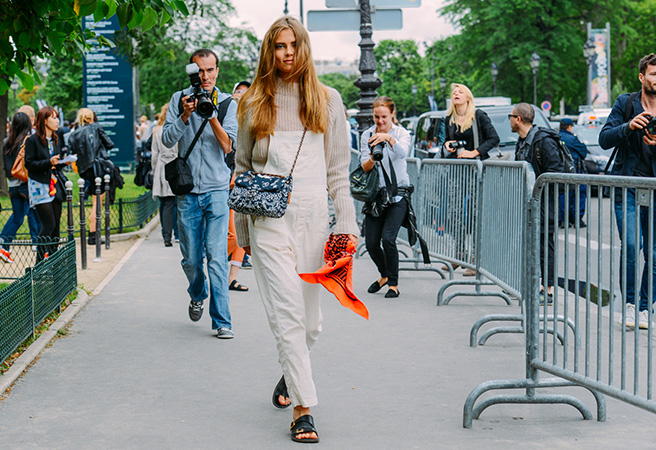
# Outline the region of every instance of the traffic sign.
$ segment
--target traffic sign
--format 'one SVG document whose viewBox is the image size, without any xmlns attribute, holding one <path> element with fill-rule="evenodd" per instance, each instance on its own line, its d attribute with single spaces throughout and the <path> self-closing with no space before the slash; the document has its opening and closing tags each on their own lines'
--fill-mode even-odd
<svg viewBox="0 0 656 450">
<path fill-rule="evenodd" d="M 320 10 L 312 11 L 308 11 L 307 16 L 307 27 L 309 31 L 360 31 L 360 10 L 330 10 L 326 11 Z M 371 19 L 373 30 L 399 30 L 403 28 L 402 13 L 401 9 L 392 9 L 388 10 L 377 10 L 371 13 Z"/>
<path fill-rule="evenodd" d="M 382 8 L 398 8 L 421 7 L 421 0 L 370 0 L 371 7 Z M 325 0 L 326 8 L 333 8 L 359 9 L 359 4 L 358 0 Z"/>
<path fill-rule="evenodd" d="M 548 101 L 543 101 L 541 104 L 541 106 L 542 110 L 546 111 L 550 111 L 552 107 L 551 103 Z"/>
</svg>

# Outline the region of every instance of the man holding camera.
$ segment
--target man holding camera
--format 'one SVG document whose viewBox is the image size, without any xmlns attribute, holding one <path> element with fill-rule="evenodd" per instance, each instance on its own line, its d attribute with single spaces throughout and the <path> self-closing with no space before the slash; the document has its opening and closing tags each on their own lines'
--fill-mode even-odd
<svg viewBox="0 0 656 450">
<path fill-rule="evenodd" d="M 626 176 L 645 177 L 656 177 L 656 98 L 656 54 L 652 53 L 642 58 L 639 63 L 639 79 L 642 85 L 641 91 L 619 95 L 602 130 L 599 137 L 600 146 L 605 149 L 615 148 L 616 159 L 610 174 Z M 643 249 L 644 264 L 639 295 L 640 295 L 638 323 L 640 328 L 646 329 L 649 325 L 648 315 L 649 297 L 653 303 L 656 293 L 656 277 L 652 268 L 648 270 L 649 225 L 656 222 L 656 214 L 650 215 L 648 206 L 636 206 L 636 189 L 627 189 L 625 205 L 623 201 L 622 189 L 615 189 L 615 215 L 620 238 L 622 242 L 620 265 L 620 286 L 626 286 L 625 298 L 626 304 L 626 327 L 635 328 L 636 276 L 636 260 L 639 256 L 640 248 Z M 654 293 L 648 293 L 649 272 L 652 272 Z M 656 261 L 656 249 L 652 248 L 651 253 Z M 636 215 L 639 219 L 639 229 L 636 229 Z M 626 218 L 627 230 L 622 229 Z M 622 279 L 626 269 L 626 280 Z M 625 230 L 627 239 L 623 239 Z"/>
<path fill-rule="evenodd" d="M 172 95 L 161 139 L 170 148 L 178 142 L 181 156 L 188 154 L 187 162 L 193 176 L 194 186 L 192 192 L 177 197 L 178 223 L 182 256 L 182 266 L 189 283 L 188 292 L 191 298 L 189 305 L 189 317 L 194 322 L 200 320 L 204 307 L 203 303 L 209 293 L 212 328 L 220 339 L 234 338 L 229 307 L 227 241 L 229 212 L 227 201 L 231 174 L 224 157 L 230 152 L 237 133 L 236 103 L 230 99 L 230 95 L 219 91 L 215 86 L 218 73 L 218 58 L 212 50 L 200 49 L 192 54 L 187 70 L 192 84 L 189 88 Z M 209 291 L 203 267 L 203 259 L 206 254 L 209 282 Z M 193 148 L 191 142 L 198 137 Z M 207 120 L 209 127 L 202 125 Z"/>
</svg>

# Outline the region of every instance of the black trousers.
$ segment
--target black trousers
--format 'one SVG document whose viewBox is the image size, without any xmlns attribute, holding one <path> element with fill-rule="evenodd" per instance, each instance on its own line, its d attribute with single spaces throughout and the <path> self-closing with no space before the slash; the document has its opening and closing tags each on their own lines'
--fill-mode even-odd
<svg viewBox="0 0 656 450">
<path fill-rule="evenodd" d="M 165 242 L 171 242 L 175 218 L 175 208 L 176 196 L 167 196 L 165 197 L 159 197 L 160 203 L 160 219 L 162 231 L 162 237 Z"/>
<path fill-rule="evenodd" d="M 48 241 L 58 242 L 60 235 L 60 222 L 62 206 L 62 203 L 56 200 L 54 200 L 48 203 L 39 204 L 35 206 L 38 215 L 42 225 L 39 235 L 39 242 L 50 242 Z M 41 261 L 47 252 L 50 256 L 57 248 L 57 244 L 50 246 L 43 246 L 39 245 L 37 251 L 37 262 Z"/>
<path fill-rule="evenodd" d="M 369 215 L 365 215 L 364 224 L 366 248 L 373 261 L 376 265 L 381 276 L 388 279 L 388 286 L 398 286 L 398 274 L 399 260 L 396 242 L 399 230 L 408 212 L 408 204 L 404 197 L 400 202 L 392 204 L 384 209 L 379 217 L 373 217 Z"/>
</svg>

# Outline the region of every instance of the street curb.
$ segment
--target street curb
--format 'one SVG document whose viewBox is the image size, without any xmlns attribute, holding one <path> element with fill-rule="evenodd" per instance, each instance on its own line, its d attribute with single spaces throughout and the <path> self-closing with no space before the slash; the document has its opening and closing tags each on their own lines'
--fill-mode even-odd
<svg viewBox="0 0 656 450">
<path fill-rule="evenodd" d="M 59 331 L 71 322 L 77 314 L 88 302 L 92 298 L 101 293 L 104 288 L 116 275 L 153 230 L 159 222 L 158 215 L 140 230 L 122 235 L 120 240 L 127 240 L 138 236 L 138 239 L 123 257 L 90 295 L 84 290 L 77 288 L 78 296 L 49 328 L 32 344 L 26 350 L 14 363 L 8 371 L 0 377 L 0 399 L 11 390 L 13 384 L 29 367 L 40 355 L 57 335 Z"/>
</svg>

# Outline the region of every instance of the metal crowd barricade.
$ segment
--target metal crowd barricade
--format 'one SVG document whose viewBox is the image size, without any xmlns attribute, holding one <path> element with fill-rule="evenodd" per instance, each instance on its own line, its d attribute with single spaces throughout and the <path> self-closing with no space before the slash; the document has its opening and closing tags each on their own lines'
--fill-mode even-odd
<svg viewBox="0 0 656 450">
<path fill-rule="evenodd" d="M 400 264 L 411 264 L 408 266 L 400 265 L 399 271 L 430 271 L 435 272 L 443 278 L 446 278 L 445 273 L 437 267 L 432 266 L 432 262 L 444 263 L 442 259 L 435 260 L 435 255 L 431 255 L 431 265 L 424 265 L 420 248 L 418 250 L 418 244 L 410 246 L 407 228 L 401 227 L 397 240 L 400 245 L 410 248 L 412 256 L 408 257 L 402 249 L 398 251 L 406 257 L 398 259 Z M 423 209 L 419 207 L 421 203 L 421 197 L 423 192 L 421 178 L 421 160 L 413 157 L 406 159 L 409 182 L 415 188 L 412 198 L 413 208 L 419 224 Z"/>
<path fill-rule="evenodd" d="M 526 335 L 526 379 L 487 381 L 472 391 L 465 403 L 463 425 L 471 428 L 472 421 L 491 405 L 513 403 L 568 404 L 577 408 L 585 419 L 591 419 L 592 415 L 585 404 L 575 397 L 561 394 L 536 394 L 538 388 L 572 386 L 582 387 L 592 392 L 597 403 L 597 417 L 599 421 L 605 420 L 606 410 L 604 394 L 656 414 L 656 403 L 653 397 L 653 343 L 656 317 L 649 306 L 655 299 L 654 291 L 656 281 L 648 268 L 654 266 L 654 244 L 656 180 L 648 178 L 587 175 L 545 174 L 538 179 L 531 200 L 527 225 L 527 246 L 529 253 L 525 283 L 522 289 L 527 312 Z M 639 307 L 631 317 L 625 308 L 628 292 L 635 292 L 635 303 L 639 302 L 641 286 L 647 305 L 647 317 L 641 330 Z M 583 191 L 588 195 L 585 202 L 588 226 L 581 228 L 576 205 L 574 225 L 569 226 L 568 214 L 571 201 L 579 206 Z M 548 280 L 549 260 L 553 261 L 553 307 L 540 292 L 543 272 Z M 561 315 L 565 320 L 552 323 L 563 339 L 559 343 L 554 335 L 540 334 L 549 321 L 546 313 L 552 308 L 554 317 Z M 495 395 L 476 402 L 484 393 L 497 389 L 526 389 L 525 395 Z M 571 339 L 567 329 L 571 322 L 580 339 Z M 553 259 L 548 257 L 549 235 L 553 236 Z M 594 186 L 600 195 L 594 200 L 590 197 Z M 627 243 L 636 236 L 642 236 L 643 242 Z M 556 378 L 540 378 L 540 372 L 548 373 Z M 559 203 L 563 205 L 564 217 L 559 217 Z M 601 195 L 605 190 L 610 192 L 610 199 Z M 553 217 L 551 234 L 548 216 Z M 541 250 L 546 256 L 541 260 Z"/>
</svg>

